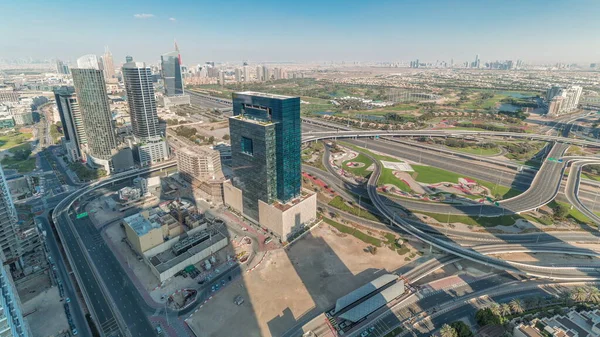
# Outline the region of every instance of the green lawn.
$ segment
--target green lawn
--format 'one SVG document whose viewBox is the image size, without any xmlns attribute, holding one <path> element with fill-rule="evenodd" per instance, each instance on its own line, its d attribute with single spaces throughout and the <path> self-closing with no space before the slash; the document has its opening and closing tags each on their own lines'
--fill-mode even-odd
<svg viewBox="0 0 600 337">
<path fill-rule="evenodd" d="M 10 133 L 6 135 L 0 136 L 0 150 L 8 149 L 9 148 L 22 144 L 34 136 L 30 133 L 21 133 L 16 131 Z"/>
<path fill-rule="evenodd" d="M 341 196 L 337 196 L 327 204 L 334 207 L 351 214 L 367 219 L 374 221 L 378 221 L 380 220 L 368 211 L 357 206 L 351 206 L 347 204 Z"/>
<path fill-rule="evenodd" d="M 356 175 L 365 177 L 371 174 L 371 171 L 366 170 L 374 163 L 368 158 L 368 157 L 361 153 L 359 153 L 359 155 L 355 158 L 351 160 L 345 161 L 343 164 L 343 168 L 348 171 Z M 351 162 L 357 162 L 362 163 L 365 165 L 362 167 L 349 167 L 347 164 Z"/>
<path fill-rule="evenodd" d="M 392 184 L 393 185 L 397 187 L 401 190 L 405 192 L 411 192 L 411 190 L 410 186 L 395 176 L 394 177 L 393 171 L 392 169 L 384 168 L 383 169 L 380 176 L 378 181 L 378 185 Z"/>
<path fill-rule="evenodd" d="M 574 220 L 575 221 L 581 224 L 595 225 L 593 221 L 574 207 L 571 210 L 571 205 L 567 203 L 554 200 L 552 202 L 548 203 L 549 208 L 554 208 L 558 204 L 570 209 L 566 217 L 568 219 Z"/>
<path fill-rule="evenodd" d="M 596 175 L 589 173 L 582 172 L 581 174 L 581 178 L 591 180 L 600 181 L 600 175 Z"/>
<path fill-rule="evenodd" d="M 35 170 L 36 166 L 36 161 L 35 157 L 30 157 L 25 160 L 16 160 L 11 157 L 7 156 L 2 159 L 1 163 L 3 168 L 8 169 L 16 169 L 20 173 L 26 173 Z"/>
<path fill-rule="evenodd" d="M 458 179 L 465 176 L 460 174 L 459 174 L 434 167 L 430 166 L 416 165 L 411 165 L 414 171 L 413 178 L 417 181 L 430 184 L 437 183 L 445 182 L 458 183 Z"/>
<path fill-rule="evenodd" d="M 469 101 L 461 104 L 459 108 L 472 110 L 477 109 L 482 109 L 493 108 L 503 99 L 507 97 L 506 95 L 500 95 L 496 94 L 491 98 L 482 100 L 477 93 L 476 97 L 469 98 Z"/>
<path fill-rule="evenodd" d="M 349 234 L 368 244 L 370 244 L 377 247 L 381 247 L 382 243 L 380 239 L 370 236 L 353 227 L 347 226 L 327 218 L 323 218 L 323 221 L 337 229 L 339 231 L 343 233 Z"/>
<path fill-rule="evenodd" d="M 502 199 L 506 199 L 520 194 L 522 192 L 505 186 L 499 185 L 486 181 L 471 178 L 467 176 L 430 166 L 415 165 L 411 165 L 416 174 L 412 177 L 417 181 L 431 184 L 445 182 L 458 183 L 458 178 L 467 178 L 475 180 L 481 185 L 488 188 L 494 196 L 497 194 L 501 196 Z"/>
<path fill-rule="evenodd" d="M 481 217 L 462 215 L 452 215 L 437 213 L 419 212 L 415 212 L 421 214 L 426 215 L 436 220 L 441 223 L 461 223 L 472 226 L 494 227 L 499 225 L 508 226 L 514 225 L 515 221 L 522 218 L 518 215 L 510 215 L 495 217 Z"/>
</svg>

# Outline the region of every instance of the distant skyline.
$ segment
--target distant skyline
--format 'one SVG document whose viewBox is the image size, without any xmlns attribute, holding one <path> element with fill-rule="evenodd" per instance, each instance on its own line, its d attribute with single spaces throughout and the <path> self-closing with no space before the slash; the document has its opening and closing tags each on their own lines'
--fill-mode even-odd
<svg viewBox="0 0 600 337">
<path fill-rule="evenodd" d="M 1 33 L 0 58 L 27 58 L 73 60 L 90 52 L 100 56 L 108 45 L 113 54 L 115 66 L 124 63 L 126 54 L 137 60 L 157 65 L 160 55 L 174 50 L 174 39 L 179 44 L 184 64 L 191 65 L 206 61 L 227 62 L 307 62 L 352 61 L 371 62 L 420 60 L 429 62 L 454 60 L 455 64 L 473 60 L 478 53 L 482 61 L 521 59 L 529 63 L 587 63 L 600 62 L 600 45 L 597 41 L 597 33 L 600 29 L 600 1 L 590 0 L 558 1 L 554 0 L 424 1 L 413 0 L 379 1 L 364 1 L 350 0 L 286 2 L 271 0 L 249 1 L 154 1 L 115 1 L 32 0 L 28 1 L 4 1 L 0 6 Z"/>
</svg>

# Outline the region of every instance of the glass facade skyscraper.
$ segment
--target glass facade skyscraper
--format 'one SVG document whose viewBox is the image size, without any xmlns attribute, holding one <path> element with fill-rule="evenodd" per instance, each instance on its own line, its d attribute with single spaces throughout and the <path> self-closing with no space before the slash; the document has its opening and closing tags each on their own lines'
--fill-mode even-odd
<svg viewBox="0 0 600 337">
<path fill-rule="evenodd" d="M 83 145 L 87 143 L 81 112 L 76 97 L 74 87 L 63 86 L 54 90 L 55 99 L 60 118 L 63 126 L 63 131 L 66 143 L 65 145 L 68 149 L 68 153 L 72 161 L 77 161 L 83 158 L 81 150 Z"/>
<path fill-rule="evenodd" d="M 293 97 L 252 92 L 233 93 L 233 115 L 230 119 L 230 128 L 232 159 L 232 167 L 235 175 L 234 185 L 243 191 L 243 202 L 244 212 L 247 216 L 258 220 L 258 199 L 270 204 L 276 201 L 286 203 L 296 197 L 300 196 L 301 188 L 301 136 L 300 103 L 299 97 Z"/>
<path fill-rule="evenodd" d="M 103 72 L 99 69 L 97 60 L 94 55 L 88 55 L 78 59 L 78 68 L 71 69 L 72 76 L 77 98 L 83 119 L 89 153 L 93 157 L 109 161 L 116 152 L 117 144 L 107 92 Z"/>
<path fill-rule="evenodd" d="M 163 81 L 166 96 L 170 96 L 183 95 L 184 93 L 183 83 L 179 53 L 175 51 L 162 55 L 161 56 L 161 73 Z"/>
</svg>

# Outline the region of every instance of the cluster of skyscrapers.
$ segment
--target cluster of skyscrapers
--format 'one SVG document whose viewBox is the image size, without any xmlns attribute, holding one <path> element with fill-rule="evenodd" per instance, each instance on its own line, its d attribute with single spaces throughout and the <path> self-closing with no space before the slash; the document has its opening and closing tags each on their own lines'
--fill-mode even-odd
<svg viewBox="0 0 600 337">
<path fill-rule="evenodd" d="M 106 79 L 115 77 L 112 56 L 108 49 L 100 62 L 95 55 L 87 55 L 77 59 L 77 67 L 71 69 L 74 87 L 62 87 L 54 90 L 57 106 L 63 127 L 65 143 L 69 158 L 73 161 L 89 162 L 110 172 L 128 169 L 134 165 L 134 161 L 143 166 L 162 161 L 169 157 L 168 148 L 160 130 L 151 69 L 143 63 L 135 62 L 130 56 L 122 67 L 122 74 L 130 112 L 132 137 L 120 140 L 117 136 L 107 93 Z M 183 87 L 180 70 L 177 74 L 174 69 L 179 67 L 178 56 L 163 60 L 163 74 L 165 81 L 165 90 L 169 93 L 183 92 Z"/>
<path fill-rule="evenodd" d="M 565 88 L 558 86 L 552 86 L 547 92 L 546 101 L 548 105 L 548 116 L 555 116 L 571 112 L 577 109 L 582 93 L 582 87 L 578 86 L 572 86 Z"/>
</svg>

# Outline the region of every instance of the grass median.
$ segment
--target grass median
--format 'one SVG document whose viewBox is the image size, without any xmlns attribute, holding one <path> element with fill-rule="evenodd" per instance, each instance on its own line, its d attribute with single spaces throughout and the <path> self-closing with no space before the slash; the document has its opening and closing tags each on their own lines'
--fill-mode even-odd
<svg viewBox="0 0 600 337">
<path fill-rule="evenodd" d="M 355 158 L 344 162 L 343 163 L 343 168 L 348 171 L 358 176 L 366 177 L 371 174 L 372 171 L 367 170 L 373 163 L 368 157 L 361 153 Z M 364 165 L 361 167 L 352 167 L 347 165 L 352 162 L 361 163 Z"/>
<path fill-rule="evenodd" d="M 370 220 L 374 221 L 378 221 L 380 220 L 368 211 L 357 206 L 351 206 L 347 204 L 341 196 L 337 196 L 331 200 L 328 204 L 331 206 L 341 210 L 342 211 Z"/>
<path fill-rule="evenodd" d="M 339 223 L 335 221 L 328 218 L 323 218 L 323 221 L 335 228 L 342 233 L 349 234 L 366 243 L 378 247 L 382 247 L 382 241 L 379 239 L 368 235 L 353 227 L 347 226 Z"/>
</svg>

